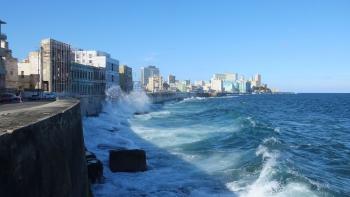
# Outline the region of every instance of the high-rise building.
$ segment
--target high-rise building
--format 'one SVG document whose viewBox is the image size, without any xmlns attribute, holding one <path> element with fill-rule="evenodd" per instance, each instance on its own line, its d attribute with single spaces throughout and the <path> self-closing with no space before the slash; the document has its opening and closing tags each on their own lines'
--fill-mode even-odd
<svg viewBox="0 0 350 197">
<path fill-rule="evenodd" d="M 133 89 L 132 69 L 133 68 L 126 66 L 128 65 L 120 65 L 119 68 L 119 72 L 120 86 L 123 91 L 128 93 L 132 91 Z"/>
<path fill-rule="evenodd" d="M 74 55 L 74 58 L 73 58 L 75 62 L 80 64 L 87 65 L 104 68 L 105 70 L 106 89 L 108 89 L 114 86 L 119 86 L 119 61 L 115 59 L 112 58 L 108 53 L 100 51 L 92 50 L 83 50 L 79 49 L 73 51 Z"/>
<path fill-rule="evenodd" d="M 262 85 L 261 76 L 260 74 L 256 74 L 254 77 L 255 85 L 256 87 L 260 87 Z"/>
<path fill-rule="evenodd" d="M 42 68 L 41 72 L 42 80 L 42 89 L 46 91 L 62 93 L 70 92 L 71 88 L 69 81 L 69 77 L 71 69 L 72 53 L 70 45 L 53 39 L 45 39 L 41 41 L 41 60 Z"/>
<path fill-rule="evenodd" d="M 169 75 L 168 78 L 168 84 L 174 84 L 176 80 L 174 75 Z"/>
<path fill-rule="evenodd" d="M 153 66 L 150 66 L 146 67 L 142 67 L 141 70 L 141 82 L 143 87 L 146 87 L 149 81 L 149 78 L 155 76 L 159 76 L 160 74 L 159 69 L 157 67 Z"/>
<path fill-rule="evenodd" d="M 246 86 L 246 81 L 244 80 L 240 80 L 239 83 L 239 93 L 246 93 L 246 89 L 247 91 Z"/>
</svg>

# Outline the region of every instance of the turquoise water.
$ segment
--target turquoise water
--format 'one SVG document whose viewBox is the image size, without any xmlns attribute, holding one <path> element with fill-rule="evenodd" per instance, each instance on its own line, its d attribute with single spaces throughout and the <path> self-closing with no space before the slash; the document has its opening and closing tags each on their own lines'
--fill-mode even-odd
<svg viewBox="0 0 350 197">
<path fill-rule="evenodd" d="M 179 102 L 167 103 L 163 105 L 150 105 L 144 95 L 132 95 L 120 102 L 106 105 L 105 112 L 98 117 L 84 119 L 84 130 L 86 146 L 96 153 L 105 163 L 105 182 L 94 186 L 95 196 L 110 196 L 116 194 L 120 196 L 350 196 L 350 94 L 298 94 L 296 95 L 252 95 L 216 98 L 192 98 Z M 108 149 L 118 146 L 146 149 L 149 171 L 134 174 L 126 173 L 111 173 L 108 169 Z M 132 115 L 136 111 L 151 111 L 143 115 Z"/>
</svg>

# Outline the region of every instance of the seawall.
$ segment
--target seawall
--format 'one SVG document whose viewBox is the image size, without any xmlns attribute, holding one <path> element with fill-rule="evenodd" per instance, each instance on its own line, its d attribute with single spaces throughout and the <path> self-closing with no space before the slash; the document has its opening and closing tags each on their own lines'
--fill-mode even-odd
<svg viewBox="0 0 350 197">
<path fill-rule="evenodd" d="M 157 92 L 155 93 L 147 93 L 147 94 L 150 99 L 152 103 L 161 103 L 174 100 L 180 100 L 194 96 L 194 94 L 192 93 L 188 93 L 170 92 Z"/>
<path fill-rule="evenodd" d="M 59 197 L 63 196 L 72 197 L 84 197 L 89 196 L 89 184 L 87 174 L 81 117 L 81 113 L 79 101 L 73 100 L 62 100 L 35 107 L 9 111 L 0 114 L 0 196 L 4 197 L 11 196 L 42 197 Z"/>
<path fill-rule="evenodd" d="M 101 96 L 101 95 L 99 96 L 81 96 L 78 98 L 80 101 L 81 110 L 81 114 L 84 116 L 96 116 L 101 112 L 102 112 L 103 105 L 104 99 L 105 101 L 105 96 Z"/>
</svg>

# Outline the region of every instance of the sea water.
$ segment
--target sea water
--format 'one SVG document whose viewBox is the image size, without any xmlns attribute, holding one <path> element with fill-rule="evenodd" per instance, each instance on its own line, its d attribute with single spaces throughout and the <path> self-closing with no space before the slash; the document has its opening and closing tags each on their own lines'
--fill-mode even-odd
<svg viewBox="0 0 350 197">
<path fill-rule="evenodd" d="M 85 142 L 88 149 L 95 152 L 104 165 L 104 183 L 93 185 L 94 196 L 239 196 L 245 197 L 256 196 L 350 196 L 350 94 L 306 94 L 284 95 L 246 95 L 212 98 L 191 98 L 178 102 L 172 102 L 159 105 L 150 104 L 146 94 L 135 92 L 115 102 L 108 102 L 104 107 L 104 112 L 97 117 L 85 118 L 83 122 Z M 140 148 L 146 150 L 148 171 L 135 173 L 111 173 L 108 167 L 108 150 L 119 147 Z M 150 112 L 135 116 L 134 112 Z"/>
</svg>

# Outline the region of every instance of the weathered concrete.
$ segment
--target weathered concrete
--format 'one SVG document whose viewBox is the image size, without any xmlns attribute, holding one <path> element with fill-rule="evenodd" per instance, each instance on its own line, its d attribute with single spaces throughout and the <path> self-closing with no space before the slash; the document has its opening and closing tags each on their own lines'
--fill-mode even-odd
<svg viewBox="0 0 350 197">
<path fill-rule="evenodd" d="M 102 110 L 103 101 L 105 100 L 105 96 L 81 96 L 80 98 L 79 96 L 81 107 L 81 114 L 84 116 L 97 116 Z"/>
<path fill-rule="evenodd" d="M 0 196 L 5 197 L 9 196 L 44 197 L 50 196 L 55 197 L 67 196 L 69 197 L 84 196 L 89 196 L 89 186 L 85 156 L 80 107 L 78 100 L 63 100 L 35 107 L 9 111 L 0 114 Z"/>
</svg>

